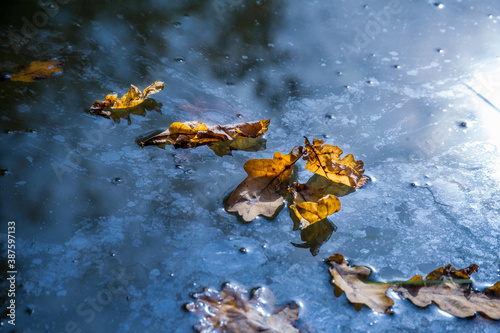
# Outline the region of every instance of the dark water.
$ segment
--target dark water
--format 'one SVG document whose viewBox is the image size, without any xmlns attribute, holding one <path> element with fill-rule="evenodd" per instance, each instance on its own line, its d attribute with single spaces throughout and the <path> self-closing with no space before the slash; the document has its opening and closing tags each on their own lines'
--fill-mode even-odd
<svg viewBox="0 0 500 333">
<path fill-rule="evenodd" d="M 35 0 L 2 5 L 1 73 L 8 74 L 35 60 L 59 59 L 65 71 L 49 79 L 31 83 L 0 81 L 1 108 L 0 161 L 1 210 L 3 255 L 2 276 L 7 277 L 7 221 L 16 221 L 16 327 L 11 327 L 2 311 L 2 330 L 29 332 L 189 332 L 197 319 L 182 309 L 190 293 L 231 280 L 249 289 L 264 285 L 274 291 L 278 304 L 294 299 L 302 304 L 300 323 L 310 322 L 318 332 L 349 331 L 441 331 L 496 332 L 499 324 L 479 316 L 471 320 L 453 318 L 433 306 L 423 310 L 396 299 L 393 316 L 381 316 L 366 308 L 357 313 L 344 297 L 334 298 L 327 267 L 322 260 L 339 251 L 352 263 L 372 267 L 375 279 L 383 281 L 407 279 L 450 263 L 460 268 L 476 263 L 480 268 L 473 281 L 481 289 L 499 280 L 500 118 L 500 48 L 497 42 L 500 8 L 495 1 L 444 1 L 441 6 L 432 1 L 199 1 L 85 2 L 76 0 L 48 8 L 46 14 Z M 314 257 L 309 250 L 291 245 L 302 242 L 299 230 L 295 232 L 286 208 L 272 221 L 260 218 L 247 225 L 223 210 L 223 201 L 246 176 L 242 166 L 249 158 L 270 158 L 276 150 L 286 154 L 306 136 L 324 139 L 363 160 L 372 184 L 341 199 L 343 210 L 330 217 L 329 233 L 337 229 Z M 211 124 L 250 121 L 271 118 L 266 151 L 236 153 L 221 158 L 205 147 L 185 151 L 137 146 L 136 138 L 167 127 L 174 121 L 198 120 Z M 144 88 L 155 80 L 165 81 L 165 90 L 153 96 L 162 109 L 120 119 L 119 123 L 86 112 L 95 100 L 103 100 L 107 93 L 125 94 L 131 84 Z M 302 166 L 298 179 L 305 182 L 311 176 Z"/>
</svg>

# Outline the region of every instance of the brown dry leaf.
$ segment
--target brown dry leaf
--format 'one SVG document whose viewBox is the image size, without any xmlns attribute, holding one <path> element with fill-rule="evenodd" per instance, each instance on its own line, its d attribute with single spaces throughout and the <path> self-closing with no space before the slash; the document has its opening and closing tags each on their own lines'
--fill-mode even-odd
<svg viewBox="0 0 500 333">
<path fill-rule="evenodd" d="M 108 94 L 103 102 L 97 101 L 91 106 L 91 112 L 98 114 L 100 110 L 118 109 L 131 108 L 135 107 L 144 102 L 150 95 L 155 94 L 164 89 L 164 82 L 156 81 L 141 92 L 139 88 L 133 85 L 132 85 L 128 92 L 119 99 L 117 98 L 117 94 Z"/>
<path fill-rule="evenodd" d="M 333 277 L 334 286 L 345 292 L 349 301 L 355 305 L 356 310 L 361 309 L 361 304 L 366 306 L 379 313 L 383 313 L 392 314 L 391 307 L 394 303 L 386 294 L 387 290 L 391 287 L 389 283 L 365 283 L 363 280 L 367 279 L 371 272 L 369 268 L 361 266 L 354 266 L 350 267 L 341 254 L 333 254 L 330 258 L 325 261 L 331 265 L 330 272 Z M 336 289 L 336 296 L 340 296 L 340 294 Z"/>
<path fill-rule="evenodd" d="M 432 272 L 423 280 L 419 274 L 408 281 L 393 284 L 392 288 L 404 298 L 409 300 L 416 305 L 424 308 L 434 302 L 443 310 L 457 317 L 469 317 L 475 315 L 476 312 L 480 313 L 491 319 L 500 320 L 500 282 L 498 282 L 492 287 L 487 289 L 483 292 L 477 291 L 472 288 L 472 283 L 469 279 L 470 274 L 477 272 L 478 265 L 473 265 L 457 271 L 453 266 L 447 265 Z"/>
<path fill-rule="evenodd" d="M 307 160 L 306 169 L 332 181 L 344 184 L 355 188 L 359 188 L 366 184 L 369 177 L 363 176 L 364 170 L 364 163 L 360 160 L 356 161 L 351 153 L 341 159 L 340 157 L 343 152 L 339 147 L 325 144 L 323 146 L 323 140 L 313 139 L 313 144 L 312 146 L 306 137 L 305 139 L 305 144 L 308 154 L 305 158 Z"/>
<path fill-rule="evenodd" d="M 64 71 L 59 65 L 62 63 L 54 59 L 50 59 L 46 61 L 35 61 L 30 63 L 28 67 L 24 68 L 18 73 L 11 76 L 10 79 L 11 81 L 30 82 L 34 82 L 35 80 L 48 78 L 54 73 Z"/>
<path fill-rule="evenodd" d="M 302 228 L 305 228 L 315 223 L 324 219 L 328 216 L 340 210 L 341 208 L 341 204 L 339 200 L 336 196 L 330 194 L 324 195 L 324 188 L 319 188 L 311 187 L 305 184 L 297 184 L 288 189 L 293 197 L 293 204 L 289 206 L 294 212 L 302 224 Z"/>
<path fill-rule="evenodd" d="M 226 204 L 225 209 L 229 212 L 238 212 L 245 221 L 250 222 L 259 215 L 263 215 L 268 217 L 272 217 L 278 208 L 283 205 L 283 196 L 280 192 L 282 186 L 286 186 L 292 174 L 293 166 L 304 153 L 304 148 L 300 146 L 296 146 L 289 154 L 283 155 L 279 152 L 275 153 L 273 159 L 254 159 L 248 160 L 243 167 L 249 176 L 233 191 Z"/>
<path fill-rule="evenodd" d="M 225 284 L 220 292 L 214 289 L 208 288 L 201 293 L 194 294 L 195 302 L 186 305 L 186 309 L 190 312 L 202 318 L 194 327 L 197 332 L 251 333 L 256 332 L 283 333 L 297 333 L 300 331 L 292 325 L 298 320 L 299 311 L 299 307 L 294 301 L 283 307 L 276 309 L 274 295 L 270 289 L 263 287 L 254 291 L 250 301 L 247 296 L 247 291 L 232 284 Z"/>
<path fill-rule="evenodd" d="M 169 129 L 158 134 L 146 138 L 140 141 L 140 146 L 154 145 L 162 147 L 169 144 L 173 144 L 175 148 L 192 148 L 204 145 L 211 145 L 220 142 L 234 140 L 241 138 L 256 138 L 262 136 L 268 129 L 270 119 L 251 122 L 228 125 L 218 125 L 208 126 L 204 123 L 200 123 L 195 121 L 183 123 L 177 122 L 170 125 Z M 237 143 L 234 147 L 226 147 L 225 152 L 239 148 Z"/>
</svg>

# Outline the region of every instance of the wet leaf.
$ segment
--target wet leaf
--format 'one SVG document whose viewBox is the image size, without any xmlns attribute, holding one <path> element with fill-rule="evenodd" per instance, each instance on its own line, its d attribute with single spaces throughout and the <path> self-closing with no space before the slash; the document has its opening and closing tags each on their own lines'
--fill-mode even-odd
<svg viewBox="0 0 500 333">
<path fill-rule="evenodd" d="M 90 108 L 92 112 L 99 115 L 101 110 L 133 108 L 144 102 L 150 95 L 155 94 L 164 89 L 164 82 L 155 81 L 141 92 L 139 88 L 131 84 L 129 91 L 118 100 L 117 94 L 110 94 L 106 96 L 104 102 L 96 101 Z"/>
<path fill-rule="evenodd" d="M 355 188 L 359 188 L 366 184 L 369 177 L 363 176 L 364 170 L 364 163 L 360 160 L 356 161 L 351 153 L 341 159 L 340 157 L 343 152 L 339 147 L 325 144 L 323 146 L 323 140 L 313 139 L 313 144 L 312 146 L 306 137 L 305 139 L 305 144 L 308 154 L 305 158 L 307 160 L 306 169 L 330 180 L 334 182 L 341 183 Z"/>
<path fill-rule="evenodd" d="M 338 228 L 331 222 L 327 219 L 322 220 L 317 222 L 308 227 L 301 230 L 301 240 L 305 243 L 298 244 L 292 242 L 292 245 L 299 248 L 308 248 L 313 256 L 316 256 L 319 252 L 320 247 L 329 240 L 334 231 Z M 298 229 L 298 225 L 300 225 L 300 221 L 297 219 L 296 228 L 294 230 Z"/>
<path fill-rule="evenodd" d="M 328 216 L 340 210 L 341 208 L 341 204 L 339 200 L 336 196 L 330 194 L 324 195 L 324 189 L 322 188 L 311 187 L 305 184 L 296 184 L 289 189 L 289 190 L 293 197 L 293 203 L 290 207 L 302 223 L 302 228 L 305 228 L 315 223 L 324 219 Z"/>
<path fill-rule="evenodd" d="M 249 160 L 245 163 L 244 168 L 248 176 L 233 192 L 229 198 L 225 207 L 228 212 L 236 212 L 247 222 L 251 221 L 259 215 L 263 215 L 268 217 L 272 217 L 278 208 L 283 205 L 283 200 L 285 193 L 282 193 L 283 187 L 287 185 L 292 174 L 293 166 L 304 153 L 303 147 L 297 146 L 288 154 L 283 156 L 279 151 L 275 153 L 273 159 L 253 159 Z"/>
<path fill-rule="evenodd" d="M 29 64 L 29 66 L 20 70 L 20 72 L 11 76 L 10 79 L 12 81 L 29 82 L 33 82 L 36 80 L 49 78 L 54 73 L 64 71 L 59 65 L 62 63 L 54 59 L 50 59 L 46 61 L 35 61 Z"/>
<path fill-rule="evenodd" d="M 123 119 L 127 120 L 128 124 L 131 124 L 131 120 L 130 115 L 146 116 L 146 111 L 155 111 L 161 113 L 162 104 L 157 102 L 154 99 L 148 98 L 143 102 L 134 107 L 129 108 L 109 109 L 99 109 L 91 110 L 90 113 L 101 116 L 108 119 L 112 119 L 116 123 L 120 123 L 120 120 Z"/>
<path fill-rule="evenodd" d="M 228 146 L 218 146 L 213 149 L 219 155 L 227 154 L 232 150 L 238 149 L 238 147 L 247 148 L 252 145 L 258 146 L 259 141 L 252 142 L 250 141 L 239 141 L 240 138 L 257 138 L 266 133 L 271 120 L 260 120 L 262 121 L 242 123 L 230 125 L 218 125 L 208 126 L 204 123 L 195 122 L 188 122 L 184 123 L 178 122 L 171 124 L 168 130 L 162 132 L 146 138 L 138 143 L 142 146 L 155 145 L 161 147 L 172 144 L 176 148 L 193 148 L 204 145 L 211 145 L 220 142 L 228 142 Z"/>
<path fill-rule="evenodd" d="M 469 317 L 475 315 L 476 311 L 492 319 L 500 320 L 500 282 L 498 282 L 492 287 L 487 289 L 483 292 L 474 290 L 469 279 L 470 274 L 477 272 L 478 265 L 472 265 L 459 271 L 449 264 L 436 270 L 428 274 L 424 281 L 420 275 L 415 276 L 406 282 L 396 283 L 392 286 L 393 290 L 399 293 L 403 298 L 408 299 L 417 306 L 422 307 L 426 307 L 433 302 L 437 304 L 441 309 L 457 317 Z"/>
<path fill-rule="evenodd" d="M 330 272 L 333 278 L 332 281 L 336 288 L 336 297 L 341 296 L 339 290 L 345 292 L 348 300 L 355 305 L 355 309 L 358 310 L 364 305 L 379 313 L 385 313 L 389 314 L 393 313 L 390 309 L 394 303 L 386 294 L 391 285 L 388 283 L 366 283 L 364 280 L 368 278 L 371 273 L 369 268 L 361 266 L 352 266 L 351 268 L 341 254 L 333 254 L 330 258 L 325 261 L 331 265 Z"/>
<path fill-rule="evenodd" d="M 194 294 L 195 301 L 186 305 L 186 309 L 190 312 L 202 318 L 194 327 L 197 332 L 251 333 L 256 332 L 283 333 L 296 333 L 300 331 L 292 325 L 298 320 L 299 311 L 299 307 L 294 301 L 281 308 L 276 308 L 274 295 L 270 289 L 263 287 L 254 291 L 251 299 L 248 299 L 247 291 L 232 284 L 225 284 L 220 292 L 211 288 L 207 288 L 201 293 Z"/>
<path fill-rule="evenodd" d="M 323 195 L 330 194 L 334 195 L 338 197 L 347 195 L 355 191 L 355 188 L 349 186 L 341 183 L 334 182 L 324 177 L 317 174 L 314 174 L 306 183 L 309 187 L 323 188 Z"/>
</svg>

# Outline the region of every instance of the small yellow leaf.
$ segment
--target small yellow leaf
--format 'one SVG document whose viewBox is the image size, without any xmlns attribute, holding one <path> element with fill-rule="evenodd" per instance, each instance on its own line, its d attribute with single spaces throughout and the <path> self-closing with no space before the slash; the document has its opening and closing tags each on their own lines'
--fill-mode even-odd
<svg viewBox="0 0 500 333">
<path fill-rule="evenodd" d="M 23 69 L 18 73 L 11 76 L 10 79 L 12 81 L 29 82 L 33 82 L 38 79 L 43 79 L 48 78 L 54 73 L 63 71 L 59 65 L 62 63 L 54 59 L 50 59 L 47 61 L 35 61 L 29 64 L 29 66 Z"/>
<path fill-rule="evenodd" d="M 118 109 L 131 108 L 137 106 L 145 101 L 150 95 L 155 94 L 164 89 L 164 83 L 162 82 L 156 81 L 141 92 L 139 88 L 133 85 L 132 85 L 128 92 L 119 99 L 116 94 L 112 95 L 111 94 L 106 96 L 104 102 L 96 101 L 91 107 L 91 111 L 92 109 L 94 113 L 96 110 L 111 109 Z"/>
<path fill-rule="evenodd" d="M 308 226 L 324 219 L 328 216 L 340 210 L 341 208 L 341 204 L 338 198 L 332 194 L 323 195 L 323 190 L 325 189 L 310 187 L 305 184 L 297 184 L 289 189 L 294 199 L 293 203 L 290 207 L 295 213 L 302 223 L 302 228 L 306 228 Z"/>
</svg>

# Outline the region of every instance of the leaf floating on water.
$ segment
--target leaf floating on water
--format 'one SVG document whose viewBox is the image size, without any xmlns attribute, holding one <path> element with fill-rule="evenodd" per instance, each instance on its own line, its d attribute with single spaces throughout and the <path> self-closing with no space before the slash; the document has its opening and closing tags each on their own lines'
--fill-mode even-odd
<svg viewBox="0 0 500 333">
<path fill-rule="evenodd" d="M 258 333 L 256 332 L 283 333 L 299 333 L 298 329 L 292 324 L 298 320 L 299 312 L 299 307 L 294 301 L 283 307 L 276 309 L 274 295 L 270 289 L 263 287 L 254 291 L 251 299 L 248 299 L 247 291 L 232 284 L 225 284 L 220 292 L 211 288 L 207 288 L 201 293 L 194 294 L 195 302 L 186 305 L 186 309 L 190 312 L 202 318 L 194 327 L 197 332 Z"/>
<path fill-rule="evenodd" d="M 320 247 L 329 240 L 334 231 L 338 228 L 331 222 L 327 219 L 322 220 L 317 222 L 308 227 L 301 230 L 301 239 L 304 243 L 297 244 L 292 242 L 292 245 L 299 248 L 308 248 L 313 256 L 316 256 L 319 252 Z M 294 228 L 294 231 L 298 229 L 301 222 L 297 220 L 298 222 Z"/>
<path fill-rule="evenodd" d="M 184 123 L 176 122 L 170 125 L 169 129 L 158 134 L 149 137 L 139 142 L 141 146 L 146 146 L 150 145 L 163 146 L 172 144 L 176 148 L 193 148 L 204 145 L 212 145 L 222 143 L 212 149 L 220 156 L 221 156 L 239 148 L 246 149 L 253 147 L 260 148 L 264 142 L 261 140 L 241 140 L 246 138 L 253 139 L 260 137 L 268 130 L 270 120 L 259 120 L 261 121 L 235 124 L 231 125 L 218 125 L 208 126 L 204 123 L 195 122 L 188 122 Z M 226 143 L 226 145 L 221 144 Z"/>
<path fill-rule="evenodd" d="M 500 281 L 496 283 L 493 287 L 487 289 L 483 292 L 472 289 L 472 283 L 469 279 L 470 274 L 477 272 L 478 265 L 473 265 L 457 271 L 453 266 L 447 265 L 436 270 L 428 274 L 424 281 L 420 275 L 415 276 L 406 282 L 396 283 L 392 286 L 393 290 L 399 293 L 403 298 L 408 299 L 417 306 L 422 307 L 426 307 L 433 302 L 437 304 L 441 309 L 457 317 L 467 317 L 474 316 L 476 312 L 480 313 L 491 319 L 500 320 Z"/>
<path fill-rule="evenodd" d="M 46 61 L 35 61 L 30 63 L 28 67 L 24 68 L 18 73 L 11 76 L 10 79 L 12 81 L 29 82 L 33 82 L 36 80 L 49 78 L 54 73 L 58 72 L 62 72 L 63 70 L 59 65 L 62 63 L 54 59 L 50 59 Z"/>
<path fill-rule="evenodd" d="M 369 268 L 361 266 L 352 266 L 351 268 L 341 254 L 334 254 L 325 261 L 331 265 L 330 272 L 333 278 L 332 282 L 336 288 L 335 293 L 337 297 L 341 295 L 342 291 L 346 293 L 347 299 L 354 304 L 356 310 L 360 309 L 362 304 L 367 306 L 376 312 L 381 313 L 392 314 L 391 307 L 395 302 L 385 294 L 391 285 L 388 283 L 365 283 L 363 280 L 367 279 L 372 272 Z"/>
<path fill-rule="evenodd" d="M 360 188 L 368 182 L 368 177 L 363 176 L 364 171 L 364 163 L 360 160 L 356 161 L 351 153 L 341 159 L 340 157 L 343 152 L 339 147 L 325 144 L 323 146 L 323 140 L 313 139 L 313 144 L 312 146 L 306 137 L 305 139 L 305 144 L 308 154 L 305 158 L 307 160 L 306 169 L 310 171 L 326 178 L 332 181 L 344 184 L 356 188 Z"/>
<path fill-rule="evenodd" d="M 341 204 L 339 200 L 336 196 L 330 194 L 324 195 L 324 188 L 319 188 L 311 187 L 305 184 L 296 184 L 289 189 L 289 190 L 293 197 L 293 204 L 289 206 L 294 212 L 302 224 L 302 228 L 305 228 L 317 222 L 322 220 L 341 209 Z"/>
<path fill-rule="evenodd" d="M 145 101 L 150 95 L 155 94 L 164 89 L 164 83 L 162 82 L 156 81 L 141 92 L 139 88 L 133 85 L 132 85 L 128 92 L 119 99 L 118 100 L 117 94 L 110 94 L 106 96 L 104 102 L 96 101 L 90 108 L 92 113 L 100 115 L 103 110 L 132 108 L 137 106 Z"/>
<path fill-rule="evenodd" d="M 143 102 L 134 107 L 129 108 L 109 109 L 101 109 L 91 110 L 90 113 L 101 116 L 108 119 L 112 119 L 116 123 L 120 123 L 120 120 L 123 119 L 127 120 L 128 124 L 131 125 L 131 120 L 130 115 L 146 116 L 146 111 L 155 111 L 161 113 L 162 104 L 157 102 L 153 98 L 148 98 Z"/>
<path fill-rule="evenodd" d="M 263 215 L 268 217 L 272 217 L 279 207 L 283 205 L 283 190 L 287 185 L 292 174 L 293 166 L 304 153 L 304 148 L 300 146 L 296 146 L 289 154 L 283 155 L 279 152 L 275 153 L 273 159 L 250 159 L 245 163 L 244 168 L 249 176 L 233 191 L 226 204 L 226 211 L 231 212 L 237 212 L 245 221 L 250 222 L 259 215 Z"/>
</svg>

